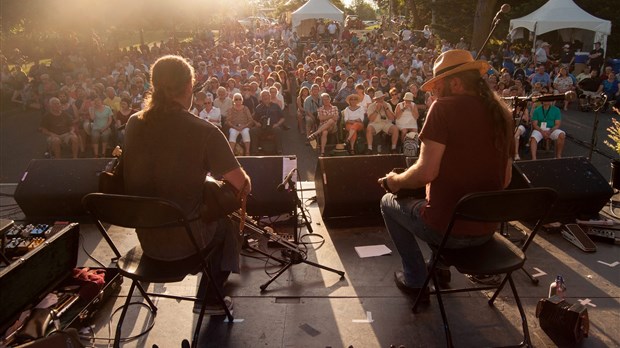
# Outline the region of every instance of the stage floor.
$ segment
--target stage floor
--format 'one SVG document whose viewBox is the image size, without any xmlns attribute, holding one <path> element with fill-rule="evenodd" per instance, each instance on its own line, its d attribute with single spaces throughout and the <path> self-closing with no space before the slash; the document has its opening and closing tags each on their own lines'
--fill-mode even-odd
<svg viewBox="0 0 620 348">
<path fill-rule="evenodd" d="M 400 259 L 381 221 L 355 226 L 348 223 L 325 226 L 316 203 L 307 205 L 314 234 L 323 236 L 325 244 L 308 244 L 308 259 L 345 272 L 345 277 L 304 264 L 294 265 L 261 293 L 259 286 L 270 279 L 266 272 L 274 273 L 280 268 L 277 264 L 266 264 L 259 254 L 251 253 L 241 257 L 242 273 L 231 275 L 225 291 L 233 298 L 235 323 L 222 322 L 222 317 L 205 317 L 200 338 L 200 347 L 371 347 L 437 347 L 446 346 L 439 309 L 435 297 L 415 315 L 411 311 L 413 300 L 398 290 L 393 281 L 393 272 L 401 269 Z M 590 320 L 590 334 L 580 347 L 620 347 L 620 274 L 617 267 L 619 259 L 618 245 L 597 243 L 597 252 L 589 254 L 579 250 L 556 233 L 542 231 L 528 250 L 526 268 L 540 280 L 540 285 L 533 285 L 522 272 L 514 273 L 514 279 L 526 310 L 532 340 L 536 347 L 566 346 L 565 342 L 554 341 L 540 329 L 535 313 L 537 301 L 547 296 L 549 283 L 560 273 L 564 278 L 567 286 L 567 300 L 572 303 L 582 301 L 587 304 Z M 509 289 L 504 289 L 493 307 L 487 306 L 488 292 L 477 292 L 445 295 L 445 304 L 455 344 L 460 347 L 476 347 L 519 343 L 521 335 L 519 314 Z M 139 339 L 125 343 L 123 347 L 180 347 L 183 338 L 190 339 L 197 317 L 192 311 L 193 302 L 161 298 L 154 298 L 159 308 L 152 331 Z M 114 333 L 118 313 L 110 320 L 110 313 L 124 303 L 130 283 L 125 281 L 119 294 L 98 313 L 93 327 L 97 346 L 106 346 L 107 342 L 99 339 L 110 337 L 108 324 Z M 107 264 L 113 255 L 93 224 L 82 224 L 83 248 Z M 148 285 L 149 292 L 195 296 L 197 277 L 189 276 L 181 283 Z M 147 310 L 140 306 L 132 306 L 125 321 L 123 337 L 136 335 L 147 327 Z M 112 227 L 111 236 L 122 252 L 137 242 L 132 230 Z M 389 255 L 359 259 L 354 246 L 385 245 L 394 252 Z M 472 285 L 468 279 L 452 269 L 452 286 Z M 78 265 L 96 266 L 81 249 Z M 320 237 L 309 236 L 304 241 L 319 241 Z M 304 195 L 309 198 L 314 195 L 311 190 Z"/>
</svg>

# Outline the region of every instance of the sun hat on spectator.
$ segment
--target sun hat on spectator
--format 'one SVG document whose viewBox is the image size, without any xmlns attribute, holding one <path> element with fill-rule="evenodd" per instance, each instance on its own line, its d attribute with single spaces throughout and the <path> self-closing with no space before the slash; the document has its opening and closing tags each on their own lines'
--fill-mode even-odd
<svg viewBox="0 0 620 348">
<path fill-rule="evenodd" d="M 355 93 L 348 95 L 345 100 L 349 105 L 351 100 L 352 99 L 357 99 L 355 100 L 360 101 L 360 96 Z"/>
<path fill-rule="evenodd" d="M 478 70 L 481 75 L 486 73 L 489 69 L 489 65 L 488 62 L 474 59 L 469 51 L 463 50 L 455 50 L 457 49 L 447 51 L 438 56 L 434 63 L 433 70 L 433 78 L 426 82 L 420 87 L 424 91 L 431 91 L 435 83 L 439 80 L 463 71 L 470 70 Z"/>
<path fill-rule="evenodd" d="M 384 94 L 381 90 L 377 90 L 379 91 L 376 91 L 373 99 L 375 100 L 377 99 L 384 98 Z"/>
<path fill-rule="evenodd" d="M 403 100 L 408 101 L 413 101 L 414 99 L 413 93 L 409 92 L 406 92 L 403 98 Z"/>
</svg>

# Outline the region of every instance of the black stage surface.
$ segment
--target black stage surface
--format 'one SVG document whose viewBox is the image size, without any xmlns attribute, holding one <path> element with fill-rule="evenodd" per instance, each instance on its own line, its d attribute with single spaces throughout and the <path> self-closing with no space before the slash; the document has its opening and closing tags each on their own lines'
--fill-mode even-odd
<svg viewBox="0 0 620 348">
<path fill-rule="evenodd" d="M 276 272 L 279 266 L 269 266 L 255 254 L 241 257 L 242 273 L 230 277 L 225 291 L 234 298 L 235 323 L 228 325 L 217 316 L 203 323 L 200 347 L 386 347 L 403 345 L 407 347 L 442 347 L 445 342 L 439 309 L 434 299 L 415 316 L 411 311 L 412 300 L 397 289 L 393 281 L 393 272 L 401 268 L 398 254 L 360 259 L 354 250 L 355 246 L 385 244 L 391 251 L 395 249 L 381 222 L 326 224 L 322 221 L 317 204 L 304 200 L 310 214 L 314 231 L 325 239 L 323 246 L 309 245 L 308 259 L 345 272 L 345 279 L 341 280 L 338 275 L 306 265 L 295 265 L 262 293 L 258 286 L 269 279 L 265 271 Z M 582 252 L 556 233 L 542 231 L 528 250 L 527 270 L 537 275 L 540 285 L 534 285 L 519 271 L 514 278 L 526 310 L 532 339 L 536 347 L 567 346 L 561 342 L 552 340 L 540 328 L 534 314 L 536 303 L 548 294 L 548 286 L 558 273 L 563 275 L 568 287 L 567 298 L 569 302 L 584 301 L 587 305 L 590 317 L 590 335 L 579 347 L 620 347 L 620 282 L 618 245 L 597 243 L 598 252 L 589 254 Z M 445 296 L 445 303 L 454 341 L 458 347 L 476 347 L 506 344 L 520 339 L 520 319 L 510 291 L 504 289 L 493 308 L 486 304 L 488 293 L 478 292 Z M 23 112 L 15 108 L 1 113 L 1 202 L 4 215 L 16 220 L 23 219 L 22 212 L 7 210 L 16 183 L 31 158 L 41 158 L 45 148 L 43 137 L 35 131 L 41 116 L 36 112 Z M 157 298 L 158 311 L 154 328 L 148 335 L 123 345 L 127 347 L 179 347 L 183 338 L 190 338 L 198 315 L 192 314 L 192 302 Z M 297 154 L 300 174 L 304 188 L 312 189 L 316 156 L 295 131 L 292 113 L 288 114 L 288 124 L 293 128 L 286 133 L 285 154 Z M 78 265 L 95 266 L 84 249 L 108 265 L 112 254 L 93 224 L 83 223 L 81 229 L 84 250 L 80 250 Z M 565 114 L 563 127 L 571 136 L 589 142 L 593 115 L 572 110 Z M 94 326 L 96 338 L 110 337 L 107 324 L 111 321 L 113 331 L 118 314 L 110 320 L 111 312 L 124 302 L 130 284 L 126 280 L 119 295 L 98 313 Z M 182 283 L 148 285 L 149 292 L 195 296 L 197 277 L 189 276 Z M 124 337 L 137 334 L 147 327 L 145 308 L 132 307 L 125 322 Z M 122 251 L 129 249 L 136 240 L 132 230 L 112 227 L 111 236 Z M 607 179 L 609 175 L 609 159 L 596 153 L 592 162 Z M 611 116 L 603 113 L 599 127 L 599 148 L 609 154 L 602 144 Z M 585 156 L 586 149 L 568 140 L 565 156 Z M 453 270 L 453 286 L 472 284 L 466 278 Z M 304 198 L 315 196 L 313 191 L 304 191 Z M 108 346 L 106 341 L 96 341 L 96 347 Z M 540 152 L 540 158 L 551 157 L 551 153 Z M 307 237 L 307 241 L 317 241 L 319 237 Z M 601 213 L 609 215 L 606 206 Z"/>
</svg>

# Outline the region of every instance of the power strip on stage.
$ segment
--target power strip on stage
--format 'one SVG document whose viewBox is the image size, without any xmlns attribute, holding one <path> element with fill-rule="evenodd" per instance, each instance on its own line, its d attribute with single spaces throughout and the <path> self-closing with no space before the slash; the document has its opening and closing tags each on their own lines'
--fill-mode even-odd
<svg viewBox="0 0 620 348">
<path fill-rule="evenodd" d="M 586 231 L 587 235 L 593 239 L 612 244 L 620 245 L 620 230 L 600 227 L 589 226 Z"/>
</svg>

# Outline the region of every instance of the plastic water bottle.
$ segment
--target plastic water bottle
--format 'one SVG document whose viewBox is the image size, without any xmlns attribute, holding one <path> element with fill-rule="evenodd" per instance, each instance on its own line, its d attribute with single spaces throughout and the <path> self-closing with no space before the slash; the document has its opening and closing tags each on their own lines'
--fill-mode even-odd
<svg viewBox="0 0 620 348">
<path fill-rule="evenodd" d="M 554 281 L 550 284 L 549 289 L 549 298 L 554 296 L 556 295 L 563 299 L 565 298 L 566 288 L 562 275 L 558 275 Z"/>
</svg>

